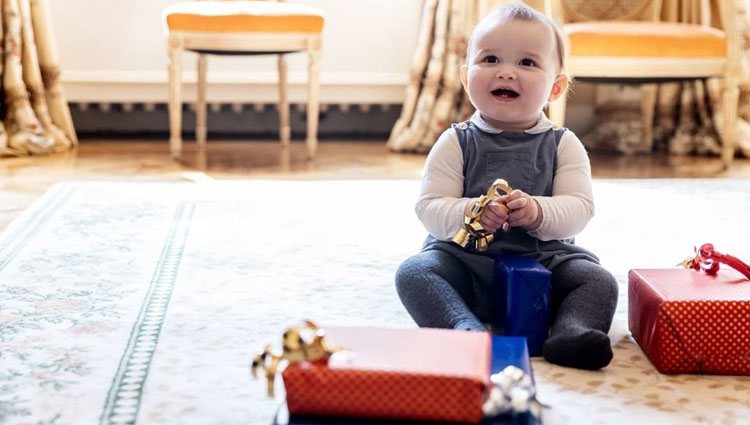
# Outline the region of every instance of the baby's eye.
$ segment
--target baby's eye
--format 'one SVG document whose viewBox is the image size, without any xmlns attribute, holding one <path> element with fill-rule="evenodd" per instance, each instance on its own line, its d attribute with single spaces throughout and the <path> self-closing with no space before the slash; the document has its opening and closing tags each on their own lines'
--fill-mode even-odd
<svg viewBox="0 0 750 425">
<path fill-rule="evenodd" d="M 536 62 L 533 60 L 528 58 L 524 58 L 518 63 L 522 66 L 527 67 L 531 67 L 536 66 Z"/>
<path fill-rule="evenodd" d="M 500 61 L 498 57 L 494 55 L 487 55 L 489 56 L 485 56 L 482 60 L 482 62 L 487 63 L 499 63 L 499 61 Z"/>
</svg>

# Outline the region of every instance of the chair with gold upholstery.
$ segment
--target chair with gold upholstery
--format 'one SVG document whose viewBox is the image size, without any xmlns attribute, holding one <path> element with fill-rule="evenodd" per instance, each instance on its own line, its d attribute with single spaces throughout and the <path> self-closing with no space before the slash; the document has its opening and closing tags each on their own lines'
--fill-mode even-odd
<svg viewBox="0 0 750 425">
<path fill-rule="evenodd" d="M 737 114 L 738 86 L 741 71 L 740 56 L 740 34 L 732 17 L 735 13 L 733 0 L 687 0 L 699 14 L 698 24 L 676 23 L 659 21 L 665 0 L 545 0 L 546 13 L 560 23 L 568 38 L 569 46 L 567 71 L 575 80 L 601 82 L 630 83 L 642 84 L 643 143 L 649 147 L 653 142 L 653 118 L 657 87 L 655 83 L 715 77 L 723 79 L 722 100 L 723 127 L 719 131 L 722 142 L 722 160 L 728 168 L 734 156 L 734 143 Z M 563 126 L 566 102 L 564 96 L 549 106 L 550 119 Z M 712 2 L 719 14 L 719 26 L 711 26 Z"/>
<path fill-rule="evenodd" d="M 181 75 L 182 57 L 185 50 L 196 52 L 197 58 L 196 141 L 200 150 L 204 151 L 207 131 L 206 116 L 206 55 L 249 55 L 278 54 L 280 139 L 283 146 L 289 146 L 291 134 L 287 88 L 287 67 L 285 55 L 294 52 L 306 52 L 308 56 L 308 90 L 306 146 L 309 159 L 316 153 L 319 110 L 319 60 L 324 17 L 321 10 L 307 5 L 286 3 L 282 0 L 255 1 L 235 0 L 210 0 L 178 3 L 164 8 L 163 17 L 168 35 L 169 71 L 170 150 L 173 158 L 180 158 L 182 149 L 181 127 L 182 113 L 182 92 Z"/>
</svg>

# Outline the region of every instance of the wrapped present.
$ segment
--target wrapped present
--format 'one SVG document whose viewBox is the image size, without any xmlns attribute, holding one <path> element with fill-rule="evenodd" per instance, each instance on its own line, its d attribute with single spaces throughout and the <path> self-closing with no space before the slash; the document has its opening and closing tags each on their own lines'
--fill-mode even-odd
<svg viewBox="0 0 750 425">
<path fill-rule="evenodd" d="M 529 378 L 534 379 L 525 339 L 520 337 L 493 336 L 491 340 L 492 350 L 490 370 L 485 372 L 485 380 L 489 379 L 490 374 L 500 373 L 509 366 L 513 366 L 526 373 Z M 277 413 L 272 425 L 387 425 L 394 424 L 393 420 L 381 419 L 373 419 L 358 417 L 345 417 L 330 415 L 319 415 L 289 414 L 286 406 L 282 406 Z M 518 414 L 507 414 L 494 417 L 483 418 L 480 425 L 541 425 L 541 420 L 529 412 Z M 414 422 L 403 420 L 398 420 L 398 424 L 407 425 L 413 423 L 417 425 L 444 424 L 444 422 L 432 421 L 426 422 L 421 420 Z M 414 396 L 407 395 L 407 400 Z"/>
<path fill-rule="evenodd" d="M 629 272 L 629 327 L 634 338 L 659 372 L 667 374 L 688 373 L 750 375 L 750 282 L 743 274 L 731 269 L 723 268 L 711 274 L 689 269 L 634 269 Z"/>
<path fill-rule="evenodd" d="M 502 255 L 495 258 L 495 272 L 493 288 L 492 319 L 492 327 L 494 332 L 508 336 L 522 336 L 526 338 L 531 356 L 541 356 L 542 346 L 549 334 L 550 318 L 549 314 L 551 283 L 551 272 L 534 259 L 529 257 L 506 255 Z"/>
<path fill-rule="evenodd" d="M 291 415 L 329 416 L 476 423 L 481 420 L 485 390 L 489 384 L 488 375 L 490 364 L 491 339 L 489 333 L 460 331 L 441 329 L 401 329 L 326 327 L 326 339 L 329 345 L 344 348 L 330 356 L 327 362 L 301 362 L 289 364 L 282 374 L 286 391 L 287 406 Z"/>
</svg>

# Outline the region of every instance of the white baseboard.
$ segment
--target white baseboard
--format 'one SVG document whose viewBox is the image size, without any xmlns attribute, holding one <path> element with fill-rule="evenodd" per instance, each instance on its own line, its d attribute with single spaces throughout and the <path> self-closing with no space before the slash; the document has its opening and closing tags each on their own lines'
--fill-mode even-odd
<svg viewBox="0 0 750 425">
<path fill-rule="evenodd" d="M 166 103 L 168 99 L 167 71 L 78 71 L 72 70 L 63 72 L 62 81 L 68 102 L 149 102 Z M 320 97 L 323 104 L 398 104 L 403 102 L 405 90 L 408 82 L 408 73 L 322 73 L 320 79 Z M 278 99 L 277 75 L 272 72 L 237 72 L 217 71 L 208 73 L 208 102 L 276 103 Z M 307 85 L 306 74 L 302 72 L 289 72 L 288 82 L 290 102 L 295 103 L 305 102 L 307 98 Z M 184 70 L 183 75 L 183 94 L 185 102 L 192 102 L 195 98 L 195 87 L 196 75 L 194 71 Z"/>
</svg>

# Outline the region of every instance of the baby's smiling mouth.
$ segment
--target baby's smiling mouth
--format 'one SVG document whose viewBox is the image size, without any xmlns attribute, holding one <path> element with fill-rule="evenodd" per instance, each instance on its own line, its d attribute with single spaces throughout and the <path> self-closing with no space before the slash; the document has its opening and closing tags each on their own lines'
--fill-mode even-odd
<svg viewBox="0 0 750 425">
<path fill-rule="evenodd" d="M 509 89 L 501 88 L 499 88 L 492 91 L 492 95 L 498 97 L 507 99 L 512 98 L 516 98 L 520 95 L 519 94 L 513 90 Z"/>
</svg>

